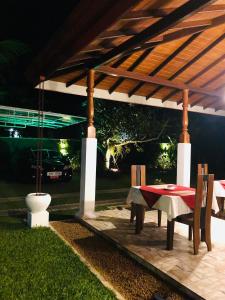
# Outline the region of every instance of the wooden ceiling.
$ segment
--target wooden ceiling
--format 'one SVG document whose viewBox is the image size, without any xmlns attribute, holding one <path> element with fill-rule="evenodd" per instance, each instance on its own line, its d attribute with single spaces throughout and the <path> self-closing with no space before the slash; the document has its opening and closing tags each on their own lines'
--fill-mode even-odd
<svg viewBox="0 0 225 300">
<path fill-rule="evenodd" d="M 223 93 L 225 86 L 225 0 L 212 1 L 202 0 L 174 0 L 170 1 L 164 0 L 123 0 L 119 1 L 105 0 L 82 0 L 74 9 L 67 21 L 40 54 L 29 68 L 28 73 L 35 83 L 40 74 L 45 75 L 49 79 L 65 83 L 66 86 L 77 85 L 86 85 L 86 75 L 89 68 L 96 68 L 95 86 L 99 89 L 108 90 L 110 94 L 114 92 L 120 92 L 130 95 L 140 95 L 147 98 L 160 98 L 163 102 L 169 100 L 181 103 L 182 88 L 190 88 L 189 101 L 191 106 L 199 105 L 205 108 L 213 108 L 217 111 L 225 109 Z"/>
</svg>

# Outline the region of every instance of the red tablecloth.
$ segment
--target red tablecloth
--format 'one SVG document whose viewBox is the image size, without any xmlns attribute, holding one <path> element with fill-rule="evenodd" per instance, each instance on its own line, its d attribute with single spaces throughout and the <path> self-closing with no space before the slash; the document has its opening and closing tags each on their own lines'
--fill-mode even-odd
<svg viewBox="0 0 225 300">
<path fill-rule="evenodd" d="M 175 189 L 171 190 L 155 188 L 150 186 L 142 186 L 141 185 L 140 190 L 146 202 L 151 209 L 152 207 L 162 195 L 174 196 L 178 196 L 182 198 L 185 203 L 192 209 L 194 209 L 195 198 L 195 194 L 187 195 L 181 195 L 180 193 L 176 193 L 176 191 L 195 191 L 195 189 L 181 186 L 175 186 Z"/>
</svg>

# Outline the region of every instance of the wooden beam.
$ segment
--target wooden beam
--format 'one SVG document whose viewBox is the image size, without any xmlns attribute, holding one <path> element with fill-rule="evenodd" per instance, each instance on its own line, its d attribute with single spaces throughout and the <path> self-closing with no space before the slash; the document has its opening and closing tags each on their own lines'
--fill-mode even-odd
<svg viewBox="0 0 225 300">
<path fill-rule="evenodd" d="M 152 39 L 146 43 L 142 46 L 141 46 L 137 49 L 133 49 L 125 54 L 126 56 L 131 55 L 135 52 L 138 51 L 145 49 L 149 49 L 153 47 L 167 43 L 174 40 L 182 38 L 188 35 L 200 33 L 206 29 L 212 28 L 225 22 L 225 15 L 221 17 L 215 18 L 210 26 L 206 26 L 202 27 L 201 26 L 193 28 L 187 28 L 176 31 L 175 32 L 164 35 L 162 35 L 159 37 Z M 73 79 L 67 83 L 69 87 L 70 86 L 72 81 L 72 83 L 76 83 L 77 81 L 77 77 L 75 77 L 73 82 Z M 89 49 L 85 51 L 85 53 L 89 51 L 96 51 L 96 48 L 93 49 Z M 87 75 L 86 74 L 85 72 L 83 78 Z M 103 75 L 105 79 L 105 77 L 103 74 L 102 77 Z M 79 79 L 80 81 L 80 76 Z"/>
<path fill-rule="evenodd" d="M 172 12 L 170 14 L 151 25 L 142 31 L 142 32 L 126 41 L 110 51 L 102 55 L 102 57 L 93 61 L 90 65 L 87 65 L 88 68 L 96 68 L 96 67 L 111 61 L 113 58 L 118 57 L 122 55 L 127 51 L 134 48 L 159 35 L 166 31 L 189 16 L 193 14 L 205 6 L 211 3 L 215 2 L 215 0 L 190 0 L 179 7 Z M 74 83 L 72 79 L 66 86 L 69 86 Z"/>
<path fill-rule="evenodd" d="M 174 88 L 182 90 L 187 89 L 191 90 L 194 92 L 211 96 L 216 97 L 220 97 L 221 95 L 215 92 L 211 92 L 210 90 L 189 86 L 182 83 L 175 83 L 171 81 L 163 79 L 159 77 L 153 76 L 149 76 L 145 75 L 135 72 L 128 71 L 118 68 L 114 68 L 107 66 L 100 66 L 96 71 L 106 74 L 110 76 L 116 76 L 134 80 L 141 81 L 158 85 L 162 85 L 168 87 Z"/>
<path fill-rule="evenodd" d="M 116 67 L 115 68 L 119 66 L 126 60 L 127 60 L 127 57 L 125 56 L 121 58 L 117 61 L 112 64 L 112 67 Z M 101 74 L 98 79 L 97 79 L 95 83 L 95 87 L 103 81 L 107 75 L 103 74 Z"/>
<path fill-rule="evenodd" d="M 28 70 L 27 75 L 35 82 L 40 74 L 45 74 L 45 77 L 49 75 L 62 65 L 68 59 L 78 53 L 87 46 L 100 34 L 111 26 L 125 13 L 134 6 L 138 4 L 141 0 L 126 0 L 120 1 L 110 0 L 106 1 L 98 0 L 82 0 L 77 4 L 62 28 L 57 32 L 44 50 L 34 61 Z"/>
<path fill-rule="evenodd" d="M 215 66 L 219 63 L 225 59 L 225 54 L 224 54 L 218 58 L 210 64 L 197 73 L 192 77 L 189 80 L 185 81 L 185 84 L 189 84 L 195 80 L 200 77 Z M 163 98 L 162 97 L 162 102 L 164 102 L 166 101 L 177 94 L 177 91 L 172 91 L 172 92 L 168 94 L 168 95 Z M 178 106 L 181 102 L 182 104 L 182 100 L 181 100 L 177 102 L 178 104 Z M 189 97 L 193 94 L 191 93 L 190 92 Z M 199 87 L 204 87 L 205 85 L 201 86 Z M 207 83 L 208 85 L 208 82 Z"/>
<path fill-rule="evenodd" d="M 197 26 L 199 27 L 181 29 L 164 35 L 160 35 L 144 43 L 144 44 L 134 48 L 128 51 L 122 55 L 121 56 L 125 55 L 132 54 L 135 52 L 148 49 L 166 43 L 177 40 L 186 36 L 198 33 L 210 28 L 214 27 L 216 27 L 211 25 L 209 26 Z M 102 51 L 106 49 L 113 49 L 108 45 L 102 45 L 101 43 L 101 46 L 91 46 L 88 48 L 80 52 L 86 54 L 90 52 L 97 52 L 95 53 Z M 224 20 L 225 22 L 225 17 Z"/>
<path fill-rule="evenodd" d="M 165 8 L 163 9 L 157 9 L 141 10 L 131 11 L 126 14 L 122 17 L 122 20 L 129 21 L 135 20 L 148 19 L 164 17 L 172 12 L 175 8 Z M 224 12 L 225 10 L 225 6 L 224 4 L 221 4 L 217 5 L 210 5 L 202 9 L 201 11 L 197 12 L 197 14 L 198 14 L 205 13 L 203 14 L 214 12 Z"/>
<path fill-rule="evenodd" d="M 163 35 L 160 36 L 160 40 L 163 39 L 162 41 L 156 41 L 159 40 L 159 37 L 154 38 L 147 42 L 143 45 L 135 48 L 124 54 L 126 56 L 131 55 L 135 52 L 146 49 L 149 49 L 165 43 L 179 39 L 189 35 L 194 34 L 200 33 L 207 29 L 209 29 L 217 26 L 221 24 L 225 23 L 225 15 L 218 17 L 213 20 L 210 26 L 197 26 L 199 27 L 181 29 L 174 32 Z M 67 83 L 68 86 L 77 82 L 76 77 L 75 77 L 73 82 L 73 79 Z M 91 51 L 97 51 L 96 50 L 96 49 L 92 49 Z M 89 50 L 85 51 L 86 52 L 90 51 L 90 48 Z M 86 75 L 86 73 L 83 77 L 83 79 Z"/>
<path fill-rule="evenodd" d="M 205 83 L 203 84 L 205 85 L 202 85 L 203 88 L 209 84 L 210 84 L 214 81 L 225 75 L 225 70 L 223 70 L 216 75 L 216 76 L 209 80 Z M 191 103 L 191 106 L 193 106 L 202 102 L 205 98 L 201 97 L 201 98 Z M 217 91 L 222 87 L 220 87 L 215 90 Z M 213 100 L 211 104 L 214 104 L 212 103 L 216 101 L 214 100 Z M 208 106 L 204 107 L 207 108 L 207 107 Z M 221 94 L 220 96 L 222 96 Z"/>
<path fill-rule="evenodd" d="M 200 33 L 204 30 L 203 29 L 202 27 L 200 28 L 183 29 L 172 33 L 173 34 L 168 34 L 164 36 L 163 35 L 163 40 L 160 42 L 156 42 L 155 39 L 149 40 L 151 41 L 147 43 L 137 49 L 133 49 L 129 52 L 125 53 L 123 57 L 122 55 L 118 61 L 120 61 L 120 60 L 124 62 L 127 58 L 135 52 L 139 51 L 143 49 L 151 49 L 159 45 L 161 45 L 170 41 L 174 40 L 179 39 L 188 35 Z M 66 85 L 67 87 L 71 85 L 76 83 L 79 79 L 80 80 L 85 77 L 87 73 L 85 72 L 84 71 L 83 76 L 84 77 L 76 76 L 69 81 Z M 92 49 L 91 51 L 95 51 L 98 49 L 94 48 L 96 49 Z M 101 81 L 99 83 L 97 79 L 96 84 L 96 85 L 100 83 Z M 87 65 L 85 65 L 84 68 L 87 68 Z M 104 76 L 103 79 L 107 76 L 103 75 L 101 76 Z M 89 51 L 88 49 L 85 53 Z"/>
<path fill-rule="evenodd" d="M 128 27 L 123 27 L 122 29 L 116 30 L 107 31 L 100 35 L 99 39 L 111 39 L 121 37 L 125 37 L 137 35 L 143 28 L 139 27 L 132 28 Z M 170 30 L 179 29 L 192 28 L 204 26 L 210 26 L 211 24 L 211 20 L 197 20 L 195 21 L 187 21 L 176 24 L 172 29 L 169 29 L 170 32 Z M 163 39 L 163 37 L 162 35 L 159 39 L 159 41 Z"/>
<path fill-rule="evenodd" d="M 144 46 L 141 46 L 137 49 L 133 49 L 129 52 L 125 53 L 123 57 L 122 55 L 119 60 L 125 61 L 131 55 L 135 52 L 142 50 L 151 49 L 159 45 L 161 45 L 165 43 L 167 43 L 174 40 L 179 39 L 188 35 L 202 33 L 200 32 L 204 31 L 204 28 L 200 27 L 201 28 L 197 27 L 199 28 L 195 28 L 185 29 L 179 30 L 170 34 L 163 36 L 162 35 L 163 39 L 161 42 L 156 42 L 155 39 L 150 40 L 150 42 L 145 43 Z M 77 81 L 82 79 L 85 78 L 87 73 L 85 72 L 83 72 L 83 76 L 76 76 L 73 78 L 68 82 L 67 82 L 66 86 L 69 86 L 76 83 Z M 96 47 L 95 49 L 90 50 L 92 51 L 97 51 Z M 98 79 L 96 82 L 96 85 L 99 84 Z M 84 68 L 87 68 L 87 65 L 85 65 Z M 104 76 L 103 79 L 107 76 L 103 75 L 101 76 Z M 90 49 L 86 51 L 85 52 L 85 53 L 89 51 Z"/>
<path fill-rule="evenodd" d="M 177 77 L 188 68 L 202 57 L 208 52 L 215 46 L 225 38 L 225 33 L 222 34 L 222 35 L 215 40 L 205 48 L 197 55 L 192 59 L 189 61 L 181 68 L 171 76 L 167 79 L 169 80 L 172 80 L 176 78 Z M 158 87 L 148 95 L 147 95 L 146 99 L 150 98 L 151 97 L 156 93 L 161 90 L 162 87 Z"/>
<path fill-rule="evenodd" d="M 128 71 L 132 71 L 144 61 L 146 57 L 150 54 L 153 49 L 149 49 L 145 51 L 144 51 L 134 62 L 128 69 Z M 110 87 L 109 92 L 110 94 L 116 90 L 122 83 L 124 80 L 125 79 L 121 78 L 119 79 Z"/>
<path fill-rule="evenodd" d="M 158 66 L 152 71 L 149 74 L 149 76 L 154 76 L 164 67 L 175 57 L 181 52 L 194 40 L 199 36 L 199 33 L 190 37 L 180 46 L 170 55 Z M 141 82 L 137 84 L 132 90 L 128 92 L 129 97 L 130 97 L 136 93 L 137 93 L 140 88 L 145 84 Z"/>
<path fill-rule="evenodd" d="M 140 46 L 139 47 L 138 49 L 136 48 L 128 52 L 126 52 L 130 54 L 140 50 L 149 49 L 147 48 L 155 47 L 162 44 L 177 40 L 178 39 L 185 37 L 185 36 L 194 34 L 202 32 L 209 29 L 214 28 L 220 25 L 225 23 L 225 15 L 223 15 L 221 16 L 216 18 L 211 21 L 211 25 L 207 26 L 197 26 L 199 27 L 181 29 L 174 32 L 163 35 L 163 41 L 157 44 L 152 44 L 151 41 L 149 41 Z"/>
</svg>

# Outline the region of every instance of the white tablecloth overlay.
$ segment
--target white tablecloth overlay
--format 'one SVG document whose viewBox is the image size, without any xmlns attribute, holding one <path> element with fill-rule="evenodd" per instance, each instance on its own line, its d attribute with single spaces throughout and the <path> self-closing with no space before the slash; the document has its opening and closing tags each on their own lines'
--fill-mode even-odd
<svg viewBox="0 0 225 300">
<path fill-rule="evenodd" d="M 152 208 L 158 209 L 163 211 L 167 213 L 167 217 L 169 221 L 170 221 L 178 216 L 183 214 L 187 214 L 193 212 L 180 196 L 166 195 L 162 195 L 153 206 Z M 133 203 L 142 205 L 146 207 L 148 207 L 148 206 L 140 190 L 140 186 L 134 186 L 130 188 L 129 193 L 127 197 L 127 204 Z M 214 212 L 219 212 L 219 209 L 216 198 L 215 193 L 213 195 L 212 209 L 216 211 Z M 152 187 L 162 189 L 162 188 L 166 188 L 167 185 L 149 185 Z M 189 194 L 194 193 L 191 191 L 173 191 L 176 193 Z"/>
<path fill-rule="evenodd" d="M 214 192 L 216 197 L 225 197 L 225 189 L 220 182 L 221 181 L 214 181 Z"/>
</svg>

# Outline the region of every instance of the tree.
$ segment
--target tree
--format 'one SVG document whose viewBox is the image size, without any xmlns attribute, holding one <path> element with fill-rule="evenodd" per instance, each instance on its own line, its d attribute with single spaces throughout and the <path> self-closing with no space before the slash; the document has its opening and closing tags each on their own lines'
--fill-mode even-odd
<svg viewBox="0 0 225 300">
<path fill-rule="evenodd" d="M 169 121 L 168 115 L 168 111 L 161 109 L 151 108 L 148 106 L 134 105 L 130 105 L 123 103 L 119 103 L 96 99 L 95 104 L 95 121 L 98 139 L 102 153 L 105 155 L 105 166 L 109 170 L 111 161 L 116 168 L 117 166 L 117 160 L 130 152 L 133 146 L 138 151 L 142 151 L 142 144 L 152 142 L 163 140 L 168 133 L 171 121 Z"/>
</svg>

